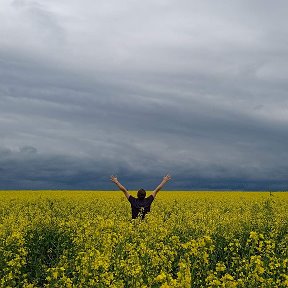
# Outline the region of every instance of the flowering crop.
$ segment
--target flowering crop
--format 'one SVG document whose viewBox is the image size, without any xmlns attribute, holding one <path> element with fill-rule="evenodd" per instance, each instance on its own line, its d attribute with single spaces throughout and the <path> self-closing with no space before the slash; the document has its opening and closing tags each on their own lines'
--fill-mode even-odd
<svg viewBox="0 0 288 288">
<path fill-rule="evenodd" d="M 121 192 L 91 191 L 1 191 L 0 200 L 0 287 L 153 287 L 246 287 L 288 287 L 288 193 L 282 192 L 273 193 L 265 192 L 160 192 L 144 220 L 137 219 L 131 220 L 130 204 Z"/>
</svg>

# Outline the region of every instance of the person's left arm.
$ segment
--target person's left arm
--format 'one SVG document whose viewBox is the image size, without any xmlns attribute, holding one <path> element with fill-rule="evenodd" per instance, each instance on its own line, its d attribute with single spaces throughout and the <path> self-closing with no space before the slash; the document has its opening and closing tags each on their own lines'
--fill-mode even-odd
<svg viewBox="0 0 288 288">
<path fill-rule="evenodd" d="M 117 177 L 112 175 L 111 177 L 111 181 L 115 183 L 122 192 L 123 190 L 123 192 L 127 199 L 129 199 L 130 195 L 125 187 L 118 181 Z"/>
</svg>

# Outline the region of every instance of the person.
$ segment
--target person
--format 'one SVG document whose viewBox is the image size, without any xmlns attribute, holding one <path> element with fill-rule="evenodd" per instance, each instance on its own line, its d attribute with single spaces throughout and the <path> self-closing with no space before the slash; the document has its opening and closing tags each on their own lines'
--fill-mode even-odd
<svg viewBox="0 0 288 288">
<path fill-rule="evenodd" d="M 118 187 L 124 194 L 130 203 L 131 204 L 132 214 L 132 219 L 137 219 L 135 218 L 139 217 L 143 220 L 145 216 L 150 210 L 151 205 L 155 198 L 157 194 L 163 187 L 171 178 L 171 176 L 169 175 L 164 176 L 162 181 L 161 182 L 152 193 L 151 195 L 146 198 L 146 191 L 143 189 L 138 190 L 137 194 L 137 198 L 136 198 L 129 194 L 128 190 L 118 181 L 117 177 L 112 175 L 111 177 L 111 181 L 115 183 Z"/>
</svg>

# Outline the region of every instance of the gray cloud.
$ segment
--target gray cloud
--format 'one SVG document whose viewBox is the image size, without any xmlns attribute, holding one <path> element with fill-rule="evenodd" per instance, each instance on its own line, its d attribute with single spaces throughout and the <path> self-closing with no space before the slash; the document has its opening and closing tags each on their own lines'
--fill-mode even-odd
<svg viewBox="0 0 288 288">
<path fill-rule="evenodd" d="M 214 188 L 229 189 L 287 189 L 287 127 L 288 117 L 286 48 L 288 27 L 286 21 L 287 4 L 282 1 L 271 2 L 267 1 L 234 1 L 230 3 L 223 1 L 148 1 L 144 2 L 90 1 L 80 5 L 78 1 L 18 1 L 2 1 L 0 8 L 0 57 L 0 145 L 1 189 L 25 189 L 113 189 L 109 180 L 109 174 L 118 174 L 133 190 L 142 185 L 151 190 L 157 183 L 163 174 L 169 172 L 175 179 L 169 188 L 180 189 Z"/>
</svg>

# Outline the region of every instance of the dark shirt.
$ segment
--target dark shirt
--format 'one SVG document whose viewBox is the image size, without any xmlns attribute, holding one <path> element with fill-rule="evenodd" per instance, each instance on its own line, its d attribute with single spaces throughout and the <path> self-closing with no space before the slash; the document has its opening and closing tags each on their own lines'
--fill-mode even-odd
<svg viewBox="0 0 288 288">
<path fill-rule="evenodd" d="M 132 219 L 134 219 L 138 217 L 139 215 L 143 220 L 148 211 L 149 213 L 150 211 L 151 203 L 152 203 L 154 199 L 153 195 L 151 195 L 148 197 L 142 200 L 134 197 L 130 195 L 128 200 L 131 204 L 132 212 Z"/>
</svg>

